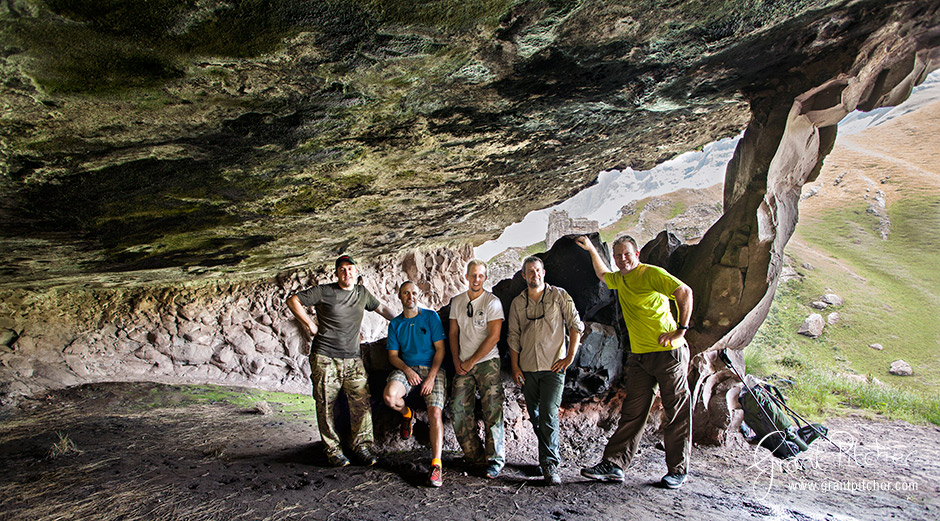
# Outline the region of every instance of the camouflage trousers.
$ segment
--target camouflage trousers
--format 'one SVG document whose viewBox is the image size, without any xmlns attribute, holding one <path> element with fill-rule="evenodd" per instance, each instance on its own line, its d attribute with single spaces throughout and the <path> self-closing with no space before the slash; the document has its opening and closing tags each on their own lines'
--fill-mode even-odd
<svg viewBox="0 0 940 521">
<path fill-rule="evenodd" d="M 334 405 L 341 390 L 345 391 L 349 405 L 352 440 L 352 448 L 372 444 L 374 439 L 369 390 L 367 382 L 367 374 L 360 358 L 346 359 L 329 357 L 318 354 L 311 354 L 310 358 L 313 389 L 312 394 L 315 401 L 319 432 L 327 457 L 342 454 L 342 447 L 334 422 Z"/>
<path fill-rule="evenodd" d="M 467 458 L 471 461 L 478 463 L 488 462 L 502 468 L 505 463 L 505 436 L 503 422 L 503 411 L 504 393 L 500 377 L 500 364 L 499 357 L 476 364 L 466 375 L 456 375 L 453 380 L 452 395 L 452 409 L 455 434 Z M 478 390 L 480 395 L 485 431 L 485 452 L 477 433 L 477 423 L 475 415 L 476 395 Z"/>
</svg>

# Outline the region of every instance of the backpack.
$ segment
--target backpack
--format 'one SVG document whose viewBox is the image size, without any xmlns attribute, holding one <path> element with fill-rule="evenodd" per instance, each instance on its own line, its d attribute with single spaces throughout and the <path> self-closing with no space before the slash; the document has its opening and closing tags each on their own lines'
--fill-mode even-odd
<svg viewBox="0 0 940 521">
<path fill-rule="evenodd" d="M 744 411 L 742 430 L 749 442 L 756 443 L 771 451 L 776 458 L 790 459 L 809 448 L 809 444 L 821 434 L 826 434 L 826 428 L 820 424 L 799 426 L 799 420 L 795 415 L 792 421 L 788 413 L 790 411 L 782 394 L 776 387 L 765 383 L 760 383 L 751 387 L 749 392 L 747 387 L 742 388 L 739 400 Z"/>
</svg>

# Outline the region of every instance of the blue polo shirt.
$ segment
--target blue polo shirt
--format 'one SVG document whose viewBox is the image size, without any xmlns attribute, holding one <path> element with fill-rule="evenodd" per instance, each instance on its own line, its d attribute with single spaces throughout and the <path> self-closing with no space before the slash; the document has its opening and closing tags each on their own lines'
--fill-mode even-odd
<svg viewBox="0 0 940 521">
<path fill-rule="evenodd" d="M 441 319 L 436 312 L 419 307 L 418 314 L 412 318 L 406 318 L 401 314 L 391 320 L 388 327 L 387 350 L 399 352 L 399 356 L 404 363 L 410 367 L 421 366 L 430 366 L 435 352 L 433 343 L 445 338 Z"/>
</svg>

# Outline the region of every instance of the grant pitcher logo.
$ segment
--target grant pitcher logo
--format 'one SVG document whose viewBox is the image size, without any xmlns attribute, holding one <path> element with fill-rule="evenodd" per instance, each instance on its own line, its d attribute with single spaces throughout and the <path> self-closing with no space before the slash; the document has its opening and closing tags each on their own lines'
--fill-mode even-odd
<svg viewBox="0 0 940 521">
<path fill-rule="evenodd" d="M 853 434 L 843 431 L 832 431 L 828 435 L 834 446 L 819 445 L 788 459 L 775 458 L 771 451 L 759 445 L 754 446 L 751 465 L 746 469 L 752 478 L 751 492 L 760 499 L 767 498 L 776 484 L 782 484 L 788 491 L 825 492 L 913 492 L 920 489 L 916 481 L 892 480 L 883 469 L 910 465 L 914 463 L 940 470 L 940 450 L 933 448 L 913 449 L 909 446 L 889 440 L 876 440 L 860 443 Z M 865 471 L 865 467 L 872 467 L 871 471 Z M 764 442 L 772 433 L 760 441 Z"/>
</svg>

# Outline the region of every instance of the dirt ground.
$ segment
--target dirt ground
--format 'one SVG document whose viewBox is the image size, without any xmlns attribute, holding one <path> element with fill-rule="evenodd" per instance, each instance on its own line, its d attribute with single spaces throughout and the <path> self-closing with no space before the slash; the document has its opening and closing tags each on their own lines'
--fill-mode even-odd
<svg viewBox="0 0 940 521">
<path fill-rule="evenodd" d="M 50 394 L 2 411 L 0 425 L 0 519 L 5 520 L 190 520 L 216 519 L 220 520 L 539 519 L 780 519 L 813 520 L 877 519 L 934 520 L 940 515 L 940 428 L 853 418 L 830 421 L 832 438 L 865 465 L 863 469 L 822 439 L 796 461 L 782 462 L 738 440 L 725 447 L 694 447 L 689 481 L 678 491 L 654 486 L 665 470 L 655 434 L 647 437 L 623 484 L 592 483 L 579 475 L 580 466 L 595 463 L 611 425 L 601 421 L 602 430 L 592 430 L 583 414 L 576 415 L 585 426 L 570 425 L 563 437 L 563 486 L 543 486 L 532 451 L 519 449 L 531 441 L 509 432 L 507 468 L 497 480 L 489 481 L 461 463 L 458 452 L 444 452 L 444 486 L 435 490 L 424 485 L 429 450 L 413 439 L 406 450 L 383 454 L 375 467 L 327 468 L 318 447 L 315 422 L 301 414 L 263 414 L 225 402 L 187 404 L 173 396 L 186 391 L 169 385 L 120 383 L 88 385 Z M 78 449 L 49 457 L 61 434 Z"/>
</svg>

